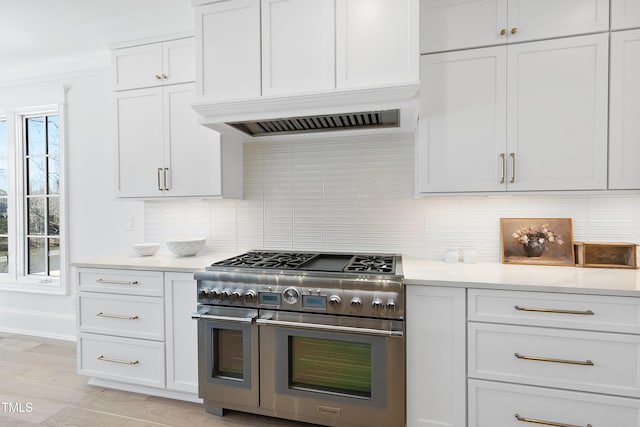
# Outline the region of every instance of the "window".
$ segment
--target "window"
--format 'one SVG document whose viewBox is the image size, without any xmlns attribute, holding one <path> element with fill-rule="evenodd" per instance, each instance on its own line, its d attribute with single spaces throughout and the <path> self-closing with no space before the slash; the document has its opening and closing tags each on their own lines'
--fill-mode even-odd
<svg viewBox="0 0 640 427">
<path fill-rule="evenodd" d="M 8 273 L 8 215 L 7 211 L 8 205 L 8 161 L 7 138 L 7 132 L 6 119 L 0 118 L 0 273 Z"/>
<path fill-rule="evenodd" d="M 18 290 L 64 292 L 64 287 L 61 283 L 61 268 L 63 264 L 62 247 L 62 173 L 60 114 L 57 107 L 12 111 L 0 120 L 0 287 Z"/>
<path fill-rule="evenodd" d="M 26 273 L 30 275 L 51 276 L 60 276 L 60 211 L 59 136 L 58 115 L 40 115 L 23 118 L 24 144 L 24 182 L 27 184 L 23 202 L 26 207 L 27 218 L 26 243 Z"/>
</svg>

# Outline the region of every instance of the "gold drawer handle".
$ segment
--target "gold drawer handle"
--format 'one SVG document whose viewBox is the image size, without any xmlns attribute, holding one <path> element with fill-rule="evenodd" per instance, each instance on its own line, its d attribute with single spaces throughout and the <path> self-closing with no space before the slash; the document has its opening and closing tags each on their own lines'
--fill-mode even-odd
<svg viewBox="0 0 640 427">
<path fill-rule="evenodd" d="M 521 417 L 519 414 L 515 414 L 515 418 L 519 421 L 527 422 L 537 424 L 559 427 L 583 427 L 577 425 L 554 422 L 530 418 Z M 587 424 L 586 427 L 594 427 L 590 424 Z"/>
<path fill-rule="evenodd" d="M 108 284 L 127 285 L 136 285 L 140 283 L 137 281 L 119 281 L 111 280 L 97 279 L 96 282 L 99 283 Z"/>
<path fill-rule="evenodd" d="M 135 365 L 139 364 L 139 360 L 132 361 L 128 361 L 116 359 L 108 358 L 102 355 L 97 357 L 97 359 L 102 361 L 116 363 L 130 365 Z"/>
<path fill-rule="evenodd" d="M 582 311 L 578 310 L 572 310 L 554 309 L 538 308 L 526 307 L 522 307 L 515 305 L 515 309 L 521 311 L 539 312 L 550 313 L 568 314 L 583 315 L 594 315 L 594 312 L 591 310 L 586 310 Z"/>
<path fill-rule="evenodd" d="M 581 361 L 570 360 L 562 359 L 558 359 L 542 357 L 534 356 L 521 355 L 518 353 L 514 353 L 514 356 L 519 359 L 520 359 L 549 362 L 569 364 L 587 366 L 594 366 L 594 364 L 591 360 Z"/>
<path fill-rule="evenodd" d="M 112 318 L 116 319 L 135 320 L 139 318 L 137 315 L 132 316 L 120 315 L 116 315 L 106 314 L 102 312 L 100 312 L 96 314 L 97 317 Z"/>
</svg>

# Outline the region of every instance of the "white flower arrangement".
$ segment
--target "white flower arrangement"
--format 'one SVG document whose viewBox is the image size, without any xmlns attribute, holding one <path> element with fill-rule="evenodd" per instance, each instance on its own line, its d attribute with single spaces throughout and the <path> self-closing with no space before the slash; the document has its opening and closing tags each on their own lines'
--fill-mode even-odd
<svg viewBox="0 0 640 427">
<path fill-rule="evenodd" d="M 532 241 L 536 241 L 540 244 L 547 242 L 554 244 L 562 245 L 564 242 L 556 233 L 549 229 L 549 224 L 544 223 L 540 228 L 530 225 L 527 227 L 523 227 L 515 231 L 512 235 L 514 240 L 525 245 Z"/>
</svg>

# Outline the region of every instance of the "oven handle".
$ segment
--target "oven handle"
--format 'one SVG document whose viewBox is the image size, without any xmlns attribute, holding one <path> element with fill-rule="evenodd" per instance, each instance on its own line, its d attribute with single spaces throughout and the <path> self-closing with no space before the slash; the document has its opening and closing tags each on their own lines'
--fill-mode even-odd
<svg viewBox="0 0 640 427">
<path fill-rule="evenodd" d="M 206 314 L 194 313 L 192 315 L 192 319 L 206 319 L 224 321 L 238 323 L 249 323 L 249 324 L 253 322 L 255 318 L 253 317 L 236 317 L 228 316 L 210 315 Z"/>
<path fill-rule="evenodd" d="M 403 331 L 373 329 L 331 325 L 316 324 L 310 323 L 285 321 L 264 319 L 257 319 L 255 324 L 267 326 L 279 326 L 327 331 L 334 332 L 339 332 L 354 333 L 364 335 L 369 335 L 393 337 L 403 337 Z"/>
</svg>

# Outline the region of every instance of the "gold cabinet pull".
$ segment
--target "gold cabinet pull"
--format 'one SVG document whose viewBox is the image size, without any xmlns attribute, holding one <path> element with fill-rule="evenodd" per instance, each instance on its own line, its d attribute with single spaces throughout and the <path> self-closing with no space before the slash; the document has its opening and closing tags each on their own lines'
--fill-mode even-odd
<svg viewBox="0 0 640 427">
<path fill-rule="evenodd" d="M 135 365 L 140 364 L 138 360 L 133 361 L 129 361 L 116 359 L 108 358 L 102 355 L 97 357 L 97 359 L 102 361 L 116 363 L 130 365 Z"/>
<path fill-rule="evenodd" d="M 514 356 L 519 359 L 531 360 L 548 362 L 559 363 L 578 365 L 587 366 L 594 366 L 594 364 L 591 360 L 581 361 L 570 360 L 562 359 L 558 359 L 550 358 L 535 356 L 520 355 L 519 353 L 514 353 Z"/>
<path fill-rule="evenodd" d="M 515 172 L 516 166 L 516 162 L 515 153 L 510 153 L 511 163 L 511 178 L 509 182 L 510 183 L 514 183 L 516 178 L 516 170 Z"/>
<path fill-rule="evenodd" d="M 511 30 L 511 34 L 513 35 L 517 33 L 520 30 L 516 27 L 513 27 Z"/>
<path fill-rule="evenodd" d="M 539 424 L 557 427 L 582 427 L 582 426 L 571 424 L 561 423 L 530 418 L 521 417 L 517 412 L 514 417 L 519 421 L 537 424 Z M 592 427 L 592 424 L 588 424 L 584 427 Z"/>
<path fill-rule="evenodd" d="M 501 161 L 501 174 L 499 183 L 502 184 L 506 183 L 505 182 L 506 168 L 506 164 L 505 153 L 500 153 L 499 157 Z"/>
<path fill-rule="evenodd" d="M 499 34 L 502 36 L 505 36 L 507 33 L 507 29 L 503 29 L 505 28 L 501 29 Z"/>
<path fill-rule="evenodd" d="M 568 314 L 583 315 L 594 315 L 594 312 L 591 310 L 576 310 L 554 309 L 540 308 L 526 307 L 522 307 L 515 304 L 515 309 L 521 311 L 539 312 L 550 313 Z"/>
<path fill-rule="evenodd" d="M 169 170 L 169 168 L 164 168 L 163 170 L 163 174 L 164 190 L 167 191 L 171 188 L 168 187 L 167 175 Z"/>
<path fill-rule="evenodd" d="M 111 280 L 97 279 L 96 282 L 99 283 L 108 284 L 127 285 L 136 285 L 140 283 L 137 281 L 119 281 Z"/>
<path fill-rule="evenodd" d="M 98 317 L 111 318 L 118 319 L 131 320 L 135 320 L 139 318 L 137 315 L 132 316 L 120 315 L 116 315 L 106 314 L 102 312 L 100 312 L 95 315 Z"/>
</svg>

